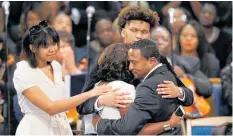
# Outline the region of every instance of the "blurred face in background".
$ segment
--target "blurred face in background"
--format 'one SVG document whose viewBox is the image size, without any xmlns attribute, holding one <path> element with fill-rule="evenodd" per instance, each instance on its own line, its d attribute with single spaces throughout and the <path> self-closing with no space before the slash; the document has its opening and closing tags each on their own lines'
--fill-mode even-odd
<svg viewBox="0 0 233 136">
<path fill-rule="evenodd" d="M 70 33 L 72 33 L 72 22 L 69 16 L 65 14 L 61 14 L 57 15 L 53 21 L 52 25 L 56 30 L 57 31 L 64 31 Z"/>
<path fill-rule="evenodd" d="M 199 15 L 198 19 L 199 17 L 199 21 L 203 26 L 207 27 L 211 27 L 215 24 L 214 23 L 218 21 L 217 13 L 216 8 L 213 4 L 209 4 L 207 3 L 205 4 L 204 4 L 200 11 Z"/>
<path fill-rule="evenodd" d="M 41 3 L 39 7 L 36 11 L 36 12 L 39 16 L 41 19 L 42 20 L 46 20 L 50 23 L 52 22 L 57 15 L 60 8 L 60 2 L 58 1 L 45 1 L 41 2 Z"/>
<path fill-rule="evenodd" d="M 184 11 L 183 11 L 180 9 L 175 9 L 174 16 L 174 22 L 172 27 L 173 29 L 173 31 L 175 34 L 178 33 L 178 32 L 182 26 L 183 26 L 187 23 L 187 19 L 185 14 Z"/>
<path fill-rule="evenodd" d="M 59 50 L 57 54 L 57 57 L 56 57 L 59 62 L 63 62 L 61 61 L 63 60 L 65 56 L 69 55 L 70 51 L 71 49 L 72 51 L 72 46 L 70 42 L 69 43 L 68 39 L 64 38 L 61 38 L 60 41 L 60 46 Z"/>
<path fill-rule="evenodd" d="M 196 51 L 199 43 L 196 30 L 194 28 L 192 25 L 189 24 L 187 25 L 182 29 L 180 37 L 179 41 L 180 39 L 181 49 L 181 54 L 182 52 L 182 51 L 188 53 L 186 52 L 191 52 Z"/>
<path fill-rule="evenodd" d="M 121 35 L 123 39 L 124 43 L 128 44 L 132 44 L 142 39 L 150 39 L 150 24 L 144 21 L 138 20 L 131 20 L 126 23 L 124 28 L 122 28 Z"/>
<path fill-rule="evenodd" d="M 122 42 L 122 38 L 120 33 L 120 29 L 119 26 L 113 25 L 113 43 L 118 43 Z"/>
<path fill-rule="evenodd" d="M 96 25 L 96 35 L 100 42 L 104 47 L 106 47 L 113 43 L 113 35 L 112 22 L 110 20 L 104 19 L 102 19 L 98 21 Z"/>
<path fill-rule="evenodd" d="M 27 20 L 26 18 L 27 22 L 27 27 L 29 28 L 33 26 L 38 24 L 41 20 L 38 15 L 34 12 L 33 11 L 29 11 L 27 15 Z"/>
<path fill-rule="evenodd" d="M 156 27 L 156 28 L 152 30 L 151 34 L 151 38 L 156 44 L 159 49 L 160 53 L 165 56 L 170 56 L 171 48 L 171 36 L 167 29 L 162 27 L 158 27 L 160 26 Z"/>
</svg>

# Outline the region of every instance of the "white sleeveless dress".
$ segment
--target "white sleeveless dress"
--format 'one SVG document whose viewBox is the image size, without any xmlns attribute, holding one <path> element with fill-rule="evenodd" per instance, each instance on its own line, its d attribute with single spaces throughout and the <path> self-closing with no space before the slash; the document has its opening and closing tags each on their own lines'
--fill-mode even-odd
<svg viewBox="0 0 233 136">
<path fill-rule="evenodd" d="M 32 69 L 27 61 L 21 61 L 17 63 L 17 67 L 14 73 L 13 81 L 15 89 L 16 89 L 18 98 L 18 102 L 20 106 L 21 110 L 24 114 L 23 118 L 19 124 L 16 131 L 16 135 L 73 135 L 71 129 L 70 125 L 65 113 L 61 113 L 51 116 L 33 104 L 22 94 L 24 90 L 34 86 L 40 87 L 43 92 L 53 101 L 61 99 L 64 99 L 65 93 L 65 85 L 62 79 L 62 74 L 61 65 L 57 61 L 53 61 L 51 64 L 53 68 L 54 72 L 54 83 L 38 68 Z"/>
</svg>

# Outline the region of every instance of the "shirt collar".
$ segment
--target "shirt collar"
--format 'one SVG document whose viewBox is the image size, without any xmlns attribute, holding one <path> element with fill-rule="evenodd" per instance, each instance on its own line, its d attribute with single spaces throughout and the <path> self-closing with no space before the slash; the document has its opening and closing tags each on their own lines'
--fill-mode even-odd
<svg viewBox="0 0 233 136">
<path fill-rule="evenodd" d="M 161 66 L 162 66 L 162 63 L 160 63 L 154 67 L 144 78 L 142 81 L 143 83 L 147 77 L 155 70 Z"/>
</svg>

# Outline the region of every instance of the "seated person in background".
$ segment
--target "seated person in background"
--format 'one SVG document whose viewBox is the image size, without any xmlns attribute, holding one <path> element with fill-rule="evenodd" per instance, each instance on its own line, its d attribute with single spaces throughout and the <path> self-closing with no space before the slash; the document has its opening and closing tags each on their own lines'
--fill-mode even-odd
<svg viewBox="0 0 233 136">
<path fill-rule="evenodd" d="M 70 17 L 64 13 L 61 13 L 57 15 L 52 22 L 52 26 L 54 27 L 56 31 L 64 31 L 68 33 L 72 34 L 72 22 Z"/>
<path fill-rule="evenodd" d="M 63 79 L 65 75 L 76 74 L 78 74 L 82 72 L 80 69 L 78 69 L 75 63 L 75 57 L 73 49 L 75 44 L 74 38 L 72 34 L 62 31 L 58 31 L 58 34 L 60 38 L 60 47 L 58 53 L 56 55 L 56 60 L 61 63 L 62 67 L 62 71 L 63 77 Z"/>
<path fill-rule="evenodd" d="M 200 62 L 198 58 L 194 56 L 180 56 L 176 54 L 173 54 L 173 57 L 171 58 L 171 34 L 168 29 L 162 26 L 158 26 L 152 30 L 151 35 L 152 40 L 154 40 L 159 49 L 160 53 L 166 57 L 170 63 L 171 65 L 171 59 L 174 59 L 173 60 L 174 66 L 174 70 L 178 77 L 182 78 L 184 75 L 188 75 L 192 80 L 195 86 L 197 94 L 206 98 L 212 95 L 212 86 L 210 81 L 209 81 L 207 76 L 203 74 L 200 70 Z"/>
<path fill-rule="evenodd" d="M 232 72 L 233 62 L 230 62 L 232 63 L 228 65 L 223 69 L 221 70 L 221 74 L 222 90 L 222 101 L 224 106 L 223 108 L 223 112 L 225 116 L 232 116 Z"/>
<path fill-rule="evenodd" d="M 177 45 L 177 35 L 181 27 L 183 27 L 187 22 L 193 18 L 189 11 L 186 9 L 182 7 L 178 7 L 174 8 L 174 22 L 171 26 L 169 19 L 170 20 L 168 15 L 166 15 L 164 19 L 162 24 L 164 24 L 162 25 L 168 28 L 171 28 L 173 33 L 172 38 L 172 45 L 173 49 L 175 49 Z"/>
<path fill-rule="evenodd" d="M 216 24 L 220 21 L 219 8 L 217 2 L 206 2 L 202 4 L 198 17 L 199 21 L 203 28 L 205 36 L 208 42 L 209 42 L 215 53 L 217 58 L 219 59 L 221 69 L 223 68 L 227 65 L 226 62 L 227 58 L 230 53 L 232 49 L 232 36 L 223 30 L 216 26 Z"/>
<path fill-rule="evenodd" d="M 210 78 L 213 77 L 219 77 L 220 68 L 219 64 L 219 60 L 216 58 L 215 54 L 208 52 L 208 49 L 210 49 L 210 46 L 206 40 L 202 29 L 198 22 L 191 20 L 186 25 L 181 28 L 178 34 L 178 39 L 177 43 L 176 54 L 177 54 L 181 56 L 194 56 L 199 58 L 200 60 L 200 69 L 206 76 Z"/>
</svg>

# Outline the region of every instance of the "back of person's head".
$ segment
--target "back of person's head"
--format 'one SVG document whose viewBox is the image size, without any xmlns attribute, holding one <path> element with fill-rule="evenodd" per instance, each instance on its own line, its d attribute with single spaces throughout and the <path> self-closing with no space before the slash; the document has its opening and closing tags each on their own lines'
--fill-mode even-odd
<svg viewBox="0 0 233 136">
<path fill-rule="evenodd" d="M 29 63 L 31 67 L 36 68 L 37 66 L 37 62 L 35 54 L 30 48 L 30 44 L 32 47 L 32 48 L 36 49 L 36 51 L 41 48 L 45 48 L 49 46 L 51 44 L 57 44 L 58 48 L 59 46 L 59 36 L 55 30 L 55 29 L 51 27 L 44 21 L 43 21 L 39 23 L 39 24 L 28 29 L 24 36 L 22 40 L 22 52 L 25 57 Z"/>
<path fill-rule="evenodd" d="M 99 69 L 97 72 L 98 77 L 100 81 L 109 82 L 117 80 L 126 81 L 124 82 L 131 83 L 133 80 L 133 75 L 129 69 L 128 70 L 129 65 L 128 56 L 128 52 L 129 46 L 128 46 L 123 43 L 116 43 L 118 44 L 113 44 L 105 48 L 101 55 L 100 56 L 98 62 Z"/>
<path fill-rule="evenodd" d="M 187 23 L 187 24 L 182 27 L 178 33 L 178 37 L 176 51 L 179 55 L 181 52 L 181 42 L 180 40 L 181 34 L 184 29 L 188 25 L 190 25 L 195 29 L 196 33 L 196 34 L 198 41 L 197 51 L 199 58 L 202 58 L 203 57 L 205 53 L 209 52 L 213 52 L 211 51 L 213 50 L 207 41 L 205 37 L 205 35 L 201 26 L 197 21 L 193 20 L 192 20 Z"/>
<path fill-rule="evenodd" d="M 157 13 L 158 12 L 153 11 L 150 9 L 143 8 L 138 6 L 129 6 L 124 8 L 123 8 L 118 16 L 119 20 L 118 23 L 121 28 L 124 28 L 126 23 L 131 20 L 139 20 L 144 21 L 150 24 L 150 28 L 152 28 L 158 25 L 159 23 L 159 17 Z"/>
</svg>

